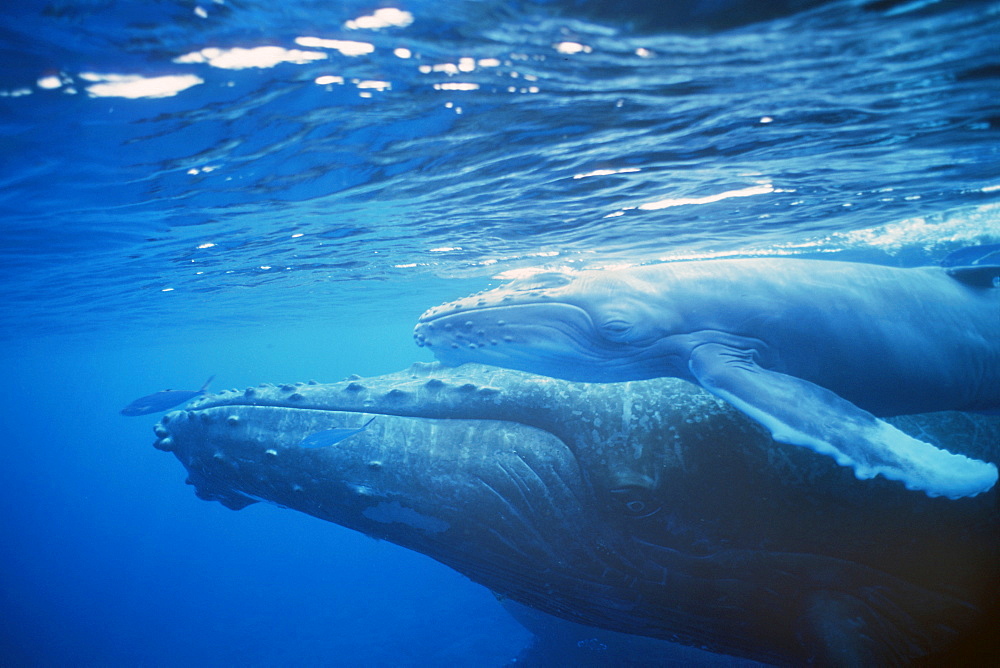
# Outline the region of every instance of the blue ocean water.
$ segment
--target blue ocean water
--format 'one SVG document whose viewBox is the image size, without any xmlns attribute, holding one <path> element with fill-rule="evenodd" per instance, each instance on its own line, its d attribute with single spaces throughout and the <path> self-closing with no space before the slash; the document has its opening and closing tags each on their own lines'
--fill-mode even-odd
<svg viewBox="0 0 1000 668">
<path fill-rule="evenodd" d="M 5 459 L 0 471 L 0 648 L 0 663 L 12 665 L 504 665 L 531 640 L 485 590 L 426 558 L 295 513 L 259 504 L 236 513 L 195 498 L 177 461 L 151 447 L 153 420 L 118 415 L 132 399 L 163 388 L 196 389 L 213 373 L 217 388 L 395 371 L 430 355 L 411 343 L 412 324 L 424 309 L 536 267 L 591 267 L 736 254 L 829 256 L 907 266 L 931 263 L 966 245 L 1000 242 L 1000 2 L 912 0 L 753 3 L 730 0 L 659 3 L 578 1 L 348 2 L 226 0 L 143 2 L 33 0 L 5 8 L 0 18 L 0 327 Z"/>
</svg>

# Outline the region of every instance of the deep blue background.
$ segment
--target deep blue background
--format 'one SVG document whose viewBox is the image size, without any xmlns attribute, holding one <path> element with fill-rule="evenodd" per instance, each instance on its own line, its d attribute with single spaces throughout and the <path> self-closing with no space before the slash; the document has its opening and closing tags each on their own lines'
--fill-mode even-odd
<svg viewBox="0 0 1000 668">
<path fill-rule="evenodd" d="M 5 610 L 0 653 L 3 665 L 498 665 L 515 655 L 529 635 L 507 616 L 488 591 L 420 555 L 287 510 L 259 503 L 238 512 L 198 500 L 184 483 L 185 471 L 171 455 L 151 449 L 153 416 L 127 419 L 117 411 L 144 388 L 198 386 L 210 372 L 239 386 L 263 379 L 338 379 L 359 368 L 393 371 L 416 358 L 406 344 L 365 323 L 339 330 L 287 326 L 226 333 L 225 338 L 192 337 L 182 341 L 120 333 L 104 337 L 69 336 L 8 345 L 0 358 L 5 378 L 0 408 L 7 457 L 0 470 L 1 604 Z M 343 352 L 373 347 L 384 351 L 377 359 L 344 356 Z"/>
<path fill-rule="evenodd" d="M 378 3 L 411 11 L 412 26 L 351 31 L 344 22 L 373 11 L 369 1 L 36 1 L 17 3 L 0 16 L 0 495 L 0 665 L 237 665 L 486 666 L 506 663 L 530 640 L 487 591 L 424 557 L 287 510 L 256 504 L 238 512 L 196 499 L 177 460 L 152 448 L 154 416 L 127 419 L 117 412 L 135 398 L 164 388 L 195 389 L 216 373 L 215 389 L 396 371 L 428 356 L 411 343 L 411 327 L 423 309 L 496 283 L 507 272 L 738 254 L 831 256 L 901 265 L 931 264 L 962 246 L 1000 242 L 999 4 L 995 2 L 787 2 L 806 11 L 769 17 L 735 11 L 773 3 L 709 2 L 662 3 L 534 0 Z M 205 48 L 300 47 L 300 36 L 367 42 L 374 52 L 352 58 L 326 48 L 322 60 L 236 70 L 176 60 Z M 132 99 L 88 93 L 89 75 L 197 75 L 202 82 L 173 96 Z M 363 81 L 385 81 L 386 90 L 359 87 Z M 343 76 L 344 84 L 316 84 L 325 76 Z"/>
</svg>

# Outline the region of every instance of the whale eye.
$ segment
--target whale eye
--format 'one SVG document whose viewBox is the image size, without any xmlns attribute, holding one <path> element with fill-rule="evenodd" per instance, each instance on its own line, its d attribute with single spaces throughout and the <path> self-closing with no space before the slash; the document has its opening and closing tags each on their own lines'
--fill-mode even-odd
<svg viewBox="0 0 1000 668">
<path fill-rule="evenodd" d="M 632 330 L 632 323 L 618 318 L 605 321 L 601 326 L 602 333 L 608 338 L 617 341 L 624 341 Z"/>
<path fill-rule="evenodd" d="M 626 508 L 630 513 L 637 514 L 645 514 L 646 510 L 646 506 L 645 502 L 637 499 L 633 499 L 625 503 Z"/>
<path fill-rule="evenodd" d="M 610 490 L 611 494 L 621 511 L 628 516 L 635 518 L 644 518 L 649 517 L 658 512 L 662 506 L 651 490 L 645 487 L 634 485 L 629 485 Z"/>
</svg>

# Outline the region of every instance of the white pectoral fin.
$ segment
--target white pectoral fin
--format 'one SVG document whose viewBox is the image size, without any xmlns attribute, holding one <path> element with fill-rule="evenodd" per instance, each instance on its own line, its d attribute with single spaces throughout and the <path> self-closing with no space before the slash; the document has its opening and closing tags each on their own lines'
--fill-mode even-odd
<svg viewBox="0 0 1000 668">
<path fill-rule="evenodd" d="M 997 467 L 993 464 L 951 453 L 912 437 L 822 387 L 795 377 L 761 368 L 745 352 L 720 344 L 704 344 L 695 349 L 689 363 L 690 370 L 700 385 L 766 427 L 776 441 L 804 447 L 833 458 L 839 465 L 851 468 L 858 479 L 869 479 L 878 475 L 901 482 L 909 489 L 922 491 L 931 497 L 944 496 L 953 499 L 976 495 L 991 489 L 998 480 Z"/>
</svg>

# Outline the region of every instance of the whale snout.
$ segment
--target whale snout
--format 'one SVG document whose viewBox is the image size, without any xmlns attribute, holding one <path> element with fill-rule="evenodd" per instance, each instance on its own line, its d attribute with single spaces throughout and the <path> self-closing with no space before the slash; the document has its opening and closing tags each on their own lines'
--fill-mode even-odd
<svg viewBox="0 0 1000 668">
<path fill-rule="evenodd" d="M 512 329 L 508 329 L 506 320 L 498 314 L 490 314 L 482 312 L 456 313 L 436 318 L 422 319 L 414 328 L 414 340 L 418 346 L 430 348 L 437 358 L 448 364 L 458 364 L 468 361 L 465 356 L 486 350 L 498 348 L 505 344 L 513 344 L 518 340 Z"/>
<path fill-rule="evenodd" d="M 428 311 L 415 327 L 414 338 L 418 346 L 429 348 L 438 360 L 451 367 L 472 362 L 530 372 L 573 381 L 592 382 L 609 382 L 617 379 L 617 371 L 608 367 L 608 361 L 622 354 L 621 345 L 607 340 L 601 336 L 588 313 L 580 307 L 568 303 L 549 301 L 462 310 L 454 309 Z"/>
</svg>

